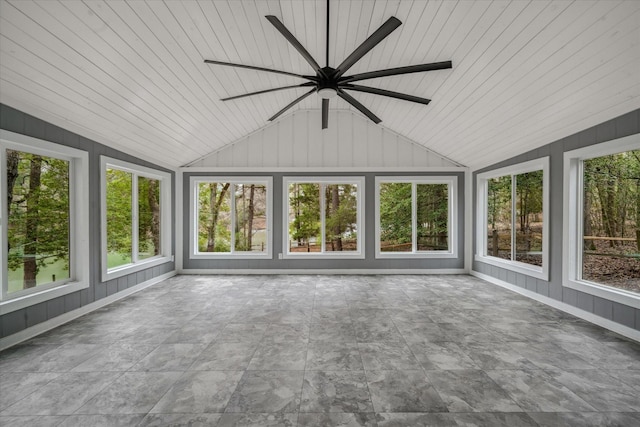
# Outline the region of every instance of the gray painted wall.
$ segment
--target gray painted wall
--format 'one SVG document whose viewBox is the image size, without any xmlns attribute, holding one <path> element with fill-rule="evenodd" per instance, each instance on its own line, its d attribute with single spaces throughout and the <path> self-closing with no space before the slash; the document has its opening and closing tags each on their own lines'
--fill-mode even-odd
<svg viewBox="0 0 640 427">
<path fill-rule="evenodd" d="M 184 239 L 183 266 L 184 270 L 193 269 L 211 269 L 212 274 L 217 269 L 324 269 L 328 270 L 347 269 L 464 269 L 464 203 L 465 202 L 464 173 L 309 173 L 295 173 L 252 174 L 242 173 L 235 174 L 227 173 L 216 175 L 223 176 L 273 176 L 273 259 L 259 260 L 233 260 L 189 259 L 188 247 L 189 221 L 185 220 L 183 224 Z M 283 176 L 335 176 L 365 176 L 365 259 L 278 259 L 278 253 L 283 253 Z M 458 189 L 458 258 L 451 258 L 375 259 L 375 176 L 432 176 L 456 176 Z M 189 205 L 189 182 L 191 176 L 217 176 L 212 173 L 195 173 L 185 172 L 183 178 L 184 218 L 190 220 Z"/>
<path fill-rule="evenodd" d="M 564 152 L 640 133 L 640 109 L 611 120 L 518 156 L 477 171 L 473 172 L 473 206 L 476 206 L 477 174 L 546 156 L 550 156 L 550 235 L 549 282 L 473 260 L 473 270 L 579 308 L 588 312 L 634 329 L 640 330 L 640 310 L 626 305 L 562 286 L 562 271 L 563 267 L 562 248 L 563 226 L 563 156 Z M 476 250 L 475 232 L 473 249 Z M 476 210 L 474 209 L 474 225 L 476 220 Z"/>
<path fill-rule="evenodd" d="M 100 156 L 103 155 L 171 173 L 173 186 L 175 186 L 175 176 L 173 172 L 128 155 L 48 123 L 0 103 L 0 128 L 6 130 L 86 151 L 89 156 L 89 193 L 90 215 L 89 219 L 90 241 L 90 286 L 85 289 L 0 316 L 0 338 L 8 336 L 116 293 L 138 284 L 174 270 L 175 266 L 173 262 L 167 263 L 105 282 L 101 282 L 100 250 L 101 246 L 100 211 Z M 171 253 L 175 253 L 175 225 L 172 229 L 174 246 Z M 175 209 L 175 190 L 172 199 L 172 210 Z"/>
</svg>

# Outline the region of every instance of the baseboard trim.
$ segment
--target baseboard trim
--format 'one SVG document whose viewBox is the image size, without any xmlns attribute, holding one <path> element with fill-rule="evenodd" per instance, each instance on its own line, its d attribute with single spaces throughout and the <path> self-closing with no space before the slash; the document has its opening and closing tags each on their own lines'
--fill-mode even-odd
<svg viewBox="0 0 640 427">
<path fill-rule="evenodd" d="M 122 291 L 100 299 L 84 306 L 38 324 L 6 337 L 0 339 L 0 351 L 13 346 L 66 323 L 81 316 L 89 313 L 128 296 L 176 275 L 176 270 L 156 277 L 126 289 Z"/>
<path fill-rule="evenodd" d="M 468 274 L 465 269 L 182 269 L 177 274 L 186 275 L 288 275 L 367 275 L 439 275 Z"/>
<path fill-rule="evenodd" d="M 493 284 L 510 290 L 565 312 L 610 330 L 633 340 L 640 342 L 640 331 L 628 327 L 601 317 L 594 314 L 557 300 L 545 296 L 514 285 L 491 276 L 471 270 L 470 274 Z"/>
</svg>

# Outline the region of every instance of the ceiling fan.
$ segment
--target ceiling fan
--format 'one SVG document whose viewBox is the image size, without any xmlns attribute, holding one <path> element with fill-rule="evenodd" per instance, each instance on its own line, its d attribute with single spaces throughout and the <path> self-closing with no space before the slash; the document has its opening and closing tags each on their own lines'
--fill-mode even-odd
<svg viewBox="0 0 640 427">
<path fill-rule="evenodd" d="M 322 98 L 322 129 L 326 129 L 328 125 L 329 100 L 337 96 L 343 99 L 377 124 L 382 121 L 375 114 L 346 92 L 355 91 L 369 93 L 428 105 L 430 99 L 372 87 L 352 84 L 357 81 L 381 77 L 452 68 L 452 62 L 448 61 L 407 66 L 373 71 L 345 76 L 346 72 L 360 59 L 402 24 L 400 20 L 392 16 L 373 33 L 340 64 L 334 68 L 329 66 L 329 0 L 327 0 L 326 67 L 321 67 L 311 55 L 277 17 L 272 15 L 267 15 L 266 19 L 274 26 L 314 69 L 317 75 L 303 75 L 279 70 L 207 59 L 204 63 L 250 69 L 298 77 L 309 81 L 300 84 L 262 90 L 221 99 L 227 101 L 249 96 L 282 90 L 309 86 L 310 90 L 293 101 L 267 120 L 272 121 L 289 109 L 315 92 Z"/>
</svg>

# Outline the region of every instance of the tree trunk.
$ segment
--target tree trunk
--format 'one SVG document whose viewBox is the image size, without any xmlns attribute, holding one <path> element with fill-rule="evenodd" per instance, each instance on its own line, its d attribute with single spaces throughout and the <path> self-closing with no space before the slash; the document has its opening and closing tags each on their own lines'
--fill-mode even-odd
<svg viewBox="0 0 640 427">
<path fill-rule="evenodd" d="M 591 201 L 592 197 L 588 185 L 586 185 L 584 191 L 584 200 L 583 223 L 583 236 L 592 236 L 591 213 Z M 584 239 L 584 250 L 595 250 L 595 244 L 593 240 L 588 240 Z"/>
<path fill-rule="evenodd" d="M 160 210 L 159 201 L 156 193 L 159 186 L 159 181 L 153 179 L 149 179 L 148 192 L 148 201 L 152 216 L 151 226 L 152 242 L 154 246 L 154 255 L 158 255 L 160 252 Z"/>
<path fill-rule="evenodd" d="M 36 278 L 38 270 L 36 258 L 38 247 L 39 196 L 41 181 L 41 177 L 42 157 L 34 155 L 31 160 L 29 179 L 29 192 L 26 197 L 27 203 L 25 237 L 25 242 L 23 259 L 24 271 L 24 289 L 36 287 Z"/>
<path fill-rule="evenodd" d="M 13 189 L 19 173 L 18 168 L 20 157 L 20 152 L 12 150 L 7 150 L 7 217 L 10 217 L 11 210 L 11 206 L 13 201 Z"/>
<path fill-rule="evenodd" d="M 339 221 L 336 221 L 333 230 L 334 238 L 333 240 L 336 251 L 342 251 L 343 249 L 341 235 L 341 227 Z M 332 188 L 331 201 L 332 199 L 331 208 L 337 220 L 337 214 L 339 207 L 339 190 L 337 185 L 333 185 Z"/>
<path fill-rule="evenodd" d="M 216 198 L 217 190 L 217 183 L 212 183 L 214 184 L 210 184 L 211 192 L 209 201 L 212 214 L 212 218 L 208 230 L 207 252 L 215 252 L 215 237 L 220 208 L 226 194 L 229 188 L 230 184 L 226 183 L 221 190 L 219 195 Z"/>
<path fill-rule="evenodd" d="M 248 210 L 247 227 L 247 250 L 252 252 L 252 235 L 253 231 L 254 209 L 255 186 L 253 183 L 250 187 L 249 202 Z"/>
</svg>

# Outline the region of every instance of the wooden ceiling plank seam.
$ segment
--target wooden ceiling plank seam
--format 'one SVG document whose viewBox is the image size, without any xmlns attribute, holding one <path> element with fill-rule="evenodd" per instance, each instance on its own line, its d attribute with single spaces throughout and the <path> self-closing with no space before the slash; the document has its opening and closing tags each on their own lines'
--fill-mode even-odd
<svg viewBox="0 0 640 427">
<path fill-rule="evenodd" d="M 445 105 L 439 104 L 442 108 L 435 112 L 434 118 L 442 119 L 442 117 L 451 118 L 451 112 L 456 106 L 462 104 L 454 102 L 458 97 L 465 99 L 477 89 L 482 83 L 481 78 L 487 70 L 497 69 L 499 67 L 492 68 L 505 46 L 513 46 L 514 40 L 519 40 L 518 36 L 525 30 L 534 19 L 530 13 L 524 13 L 528 10 L 533 10 L 536 17 L 548 4 L 547 2 L 539 1 L 527 3 L 525 8 L 521 9 L 515 18 L 509 22 L 499 34 L 484 51 L 474 64 L 474 73 L 465 73 L 466 79 L 461 82 L 456 86 L 456 91 L 449 98 L 449 102 Z M 410 133 L 413 129 L 413 127 L 405 123 Z"/>
<path fill-rule="evenodd" d="M 363 57 L 349 70 L 347 74 L 354 74 L 371 70 L 378 69 L 383 64 L 389 64 L 388 59 L 384 59 L 383 52 L 385 51 L 387 44 L 392 44 L 397 43 L 398 34 L 402 32 L 402 25 L 391 33 Z M 387 0 L 381 19 L 380 25 L 374 27 L 367 36 L 368 37 L 390 18 L 396 14 L 401 0 Z M 365 40 L 356 40 L 356 46 L 358 46 Z M 382 68 L 389 68 L 386 66 L 382 66 Z"/>
<path fill-rule="evenodd" d="M 277 69 L 281 69 L 282 65 L 280 60 L 275 64 L 272 59 L 277 57 L 272 50 L 264 34 L 264 27 L 265 23 L 270 25 L 258 11 L 257 5 L 254 0 L 252 6 L 248 3 L 243 5 L 247 20 L 246 25 L 250 28 L 254 43 L 261 58 L 262 63 L 269 67 Z M 304 82 L 302 79 L 291 78 L 271 73 L 264 73 L 265 77 L 269 74 L 269 88 L 279 87 Z M 279 91 L 272 93 L 273 99 L 268 105 L 273 106 L 286 105 L 285 98 L 286 92 Z M 249 24 L 249 20 L 256 23 L 253 25 Z M 268 98 L 261 101 L 267 103 Z"/>
<path fill-rule="evenodd" d="M 585 109 L 573 113 L 565 106 L 576 105 L 584 105 L 586 109 L 595 103 L 587 102 L 591 99 L 598 99 L 598 104 L 609 97 L 613 97 L 618 93 L 626 92 L 627 96 L 639 98 L 640 94 L 632 92 L 633 88 L 638 86 L 625 79 L 607 80 L 611 83 L 597 88 L 596 82 L 586 81 L 579 86 L 584 90 L 577 92 L 573 91 L 570 97 L 563 93 L 545 99 L 545 104 L 539 104 L 539 108 L 527 111 L 531 118 L 526 122 L 522 122 L 517 130 L 507 129 L 504 133 L 504 141 L 518 141 L 524 138 L 530 140 L 545 129 L 537 129 L 536 124 L 544 120 L 549 123 L 547 128 L 551 128 L 554 123 L 566 123 L 569 114 L 581 114 Z M 492 149 L 500 143 L 491 139 L 490 134 L 481 140 L 467 140 L 468 143 L 474 144 L 486 142 L 487 149 Z M 624 75 L 623 71 L 618 70 L 611 73 L 615 76 Z"/>
<path fill-rule="evenodd" d="M 67 111 L 83 110 L 87 114 L 97 116 L 98 120 L 95 120 L 96 123 L 118 123 L 111 120 L 108 114 L 103 116 L 99 114 L 92 108 L 86 108 L 90 105 L 94 105 L 96 103 L 79 103 L 78 101 L 67 96 L 68 92 L 64 94 L 56 92 L 52 89 L 37 82 L 29 81 L 27 77 L 21 74 L 8 69 L 4 65 L 0 65 L 0 69 L 3 69 L 2 78 L 6 86 L 9 82 L 6 77 L 11 77 L 10 84 L 20 88 L 22 92 L 21 97 L 28 93 L 35 97 L 39 97 L 46 101 L 49 99 L 42 94 L 54 93 L 56 101 L 49 101 L 54 105 L 67 103 L 72 108 Z M 154 141 L 148 141 L 141 143 L 147 136 L 134 134 L 142 138 L 135 140 L 146 149 L 141 152 L 146 154 L 148 149 L 152 147 Z M 14 82 L 27 81 L 33 84 L 29 85 L 24 84 L 19 86 Z M 131 143 L 130 133 L 129 137 L 122 135 L 119 140 L 126 138 Z M 165 149 L 160 148 L 156 151 L 161 152 Z M 108 109 L 103 109 L 104 112 L 109 113 Z M 32 90 L 28 90 L 27 87 L 31 87 Z M 106 139 L 112 141 L 111 137 Z M 112 142 L 118 144 L 117 140 Z M 37 92 L 34 90 L 37 88 Z"/>
<path fill-rule="evenodd" d="M 474 89 L 469 92 L 465 97 L 464 110 L 460 112 L 453 110 L 449 115 L 447 124 L 452 122 L 451 114 L 463 114 L 479 101 L 483 100 L 486 96 L 488 91 L 501 84 L 503 80 L 503 76 L 509 75 L 509 66 L 514 63 L 513 58 L 526 48 L 537 35 L 539 35 L 541 30 L 549 25 L 549 19 L 554 19 L 558 16 L 555 11 L 551 11 L 551 16 L 545 17 L 544 12 L 548 10 L 551 3 L 547 3 L 547 5 L 542 9 L 521 29 L 515 37 L 511 38 L 511 42 L 502 49 L 491 60 L 491 67 L 489 64 L 476 74 L 475 80 L 479 82 L 474 85 Z M 493 86 L 491 86 L 491 80 L 493 80 Z M 543 4 L 540 2 L 534 4 Z"/>
<path fill-rule="evenodd" d="M 212 96 L 205 86 L 210 84 L 203 74 L 205 67 L 199 63 L 197 65 L 193 64 L 195 53 L 189 54 L 185 51 L 185 47 L 189 47 L 180 42 L 183 40 L 179 31 L 172 31 L 167 25 L 176 26 L 175 20 L 166 7 L 164 2 L 154 2 L 154 7 L 152 7 L 146 2 L 134 2 L 130 4 L 135 12 L 144 22 L 147 27 L 151 30 L 155 37 L 160 43 L 158 47 L 160 47 L 173 58 L 174 65 L 173 72 L 182 72 L 179 78 L 184 81 L 192 88 L 190 96 L 197 100 L 205 107 L 210 106 L 218 109 L 222 107 Z M 189 63 L 195 65 L 195 69 L 200 78 L 190 73 L 187 67 Z M 244 126 L 246 133 L 248 127 Z M 240 109 L 236 113 L 241 114 Z"/>
<path fill-rule="evenodd" d="M 536 108 L 530 108 L 525 111 L 527 115 L 532 117 L 528 122 L 531 127 L 543 120 L 548 122 L 552 118 L 557 118 L 559 121 L 565 114 L 561 113 L 566 109 L 561 107 L 566 104 L 579 104 L 583 102 L 587 107 L 592 104 L 588 99 L 596 99 L 600 102 L 600 93 L 607 93 L 607 91 L 612 91 L 616 93 L 633 84 L 628 78 L 628 72 L 622 69 L 617 68 L 615 64 L 609 62 L 601 65 L 599 74 L 593 71 L 585 75 L 591 79 L 581 78 L 571 85 L 576 86 L 576 90 L 569 91 L 573 96 L 569 96 L 563 91 L 553 92 L 552 96 L 546 98 L 535 106 Z M 640 65 L 640 54 L 636 54 L 635 58 L 632 58 L 628 61 Z M 601 80 L 605 80 L 613 84 L 603 87 L 597 84 Z M 633 53 L 626 51 L 619 54 L 618 57 L 627 58 Z M 505 118 L 505 122 L 513 119 L 524 113 L 520 113 L 512 118 Z M 487 142 L 487 147 L 491 148 L 497 143 Z M 528 131 L 530 128 L 523 127 L 522 131 Z M 510 136 L 507 130 L 506 137 Z M 629 96 L 634 92 L 629 91 Z M 491 141 L 490 137 L 486 140 Z M 513 129 L 511 133 L 516 132 Z M 472 140 L 471 143 L 477 143 Z"/>
<path fill-rule="evenodd" d="M 241 30 L 244 23 L 240 21 L 242 18 L 242 3 L 238 2 L 234 3 L 221 3 L 217 8 L 226 27 L 232 39 L 239 57 L 244 59 L 240 60 L 241 63 L 251 63 L 255 62 L 262 63 L 262 58 L 256 46 L 250 46 L 251 43 L 253 28 Z M 241 84 L 244 86 L 244 93 L 257 91 L 264 89 L 266 86 L 275 87 L 271 79 L 273 73 L 265 73 L 254 71 L 255 78 L 249 79 L 244 78 L 238 73 Z M 253 129 L 259 126 L 259 124 L 269 114 L 268 109 L 265 105 L 264 98 L 256 98 L 255 100 L 251 99 L 243 99 L 242 102 L 246 104 L 247 110 L 255 111 L 256 126 L 250 127 Z M 242 37 L 248 33 L 251 37 Z M 237 101 L 233 101 L 233 105 L 237 105 Z M 231 102 L 227 102 L 224 106 L 228 106 Z"/>
<path fill-rule="evenodd" d="M 136 44 L 136 52 L 141 47 L 145 53 L 145 56 L 140 56 L 148 62 L 150 67 L 158 73 L 164 81 L 175 93 L 173 96 L 174 102 L 188 106 L 192 115 L 201 117 L 200 120 L 205 121 L 215 121 L 217 126 L 223 129 L 228 129 L 231 134 L 241 134 L 242 130 L 228 128 L 228 123 L 219 119 L 204 105 L 196 105 L 192 90 L 182 79 L 173 72 L 173 68 L 167 66 L 176 64 L 166 64 L 163 59 L 158 55 L 158 51 L 149 44 L 162 45 L 141 18 L 136 14 L 134 10 L 129 8 L 129 3 L 111 2 L 104 3 L 121 21 L 131 35 L 130 41 Z M 160 50 L 164 50 L 164 46 Z M 208 110 L 209 114 L 205 114 Z"/>
<path fill-rule="evenodd" d="M 619 23 L 612 29 L 608 30 L 613 33 L 619 33 L 617 38 L 612 40 L 597 51 L 594 59 L 593 51 L 589 50 L 588 52 L 583 49 L 574 51 L 572 57 L 576 58 L 582 50 L 584 53 L 584 60 L 576 64 L 572 64 L 561 77 L 556 76 L 552 79 L 548 78 L 549 82 L 545 86 L 546 90 L 553 96 L 559 93 L 563 93 L 572 85 L 578 85 L 582 78 L 600 69 L 606 71 L 599 71 L 605 78 L 610 69 L 614 70 L 624 64 L 634 63 L 638 55 L 632 55 L 636 52 L 633 48 L 627 49 L 617 41 L 623 37 L 628 33 L 619 31 L 621 27 Z M 512 105 L 506 105 L 501 109 L 505 112 L 499 115 L 504 118 L 513 117 L 515 112 Z M 536 91 L 529 90 L 530 94 L 523 94 L 519 98 L 531 99 L 530 97 L 542 96 Z M 581 65 L 588 61 L 595 61 L 602 62 L 598 67 L 592 68 Z M 576 70 L 584 70 L 582 74 L 577 76 L 573 71 Z M 615 61 L 615 58 L 620 58 L 623 62 L 622 64 Z M 632 26 L 627 32 L 637 31 Z M 599 37 L 595 40 L 601 41 L 606 38 Z M 534 104 L 528 108 L 532 108 L 537 104 Z M 545 101 L 544 98 L 539 102 Z"/>
<path fill-rule="evenodd" d="M 492 45 L 494 40 L 500 37 L 500 36 L 513 21 L 523 11 L 526 6 L 526 2 L 509 2 L 500 12 L 496 18 L 476 40 L 472 47 L 468 50 L 467 55 L 457 62 L 456 72 L 450 74 L 450 78 L 446 79 L 442 86 L 438 87 L 432 97 L 441 91 L 447 94 L 447 99 L 442 101 L 438 104 L 432 105 L 429 111 L 429 118 L 433 123 L 438 116 L 438 112 L 448 107 L 462 90 L 461 86 L 467 81 L 473 77 L 470 72 L 485 53 Z M 410 127 L 405 120 L 398 124 L 399 128 Z"/>
<path fill-rule="evenodd" d="M 428 49 L 423 49 L 423 46 L 416 46 L 414 50 L 417 56 L 419 51 L 425 50 L 424 58 L 436 58 L 436 55 L 431 53 L 434 48 L 439 43 L 443 45 L 446 41 L 450 40 L 449 32 L 443 31 L 443 28 L 454 28 L 458 29 L 459 25 L 448 25 L 453 18 L 454 24 L 458 14 L 467 15 L 470 8 L 464 8 L 460 2 L 445 2 L 443 7 L 439 8 L 430 25 L 436 32 L 436 37 L 427 44 Z M 429 99 L 432 95 L 419 89 L 422 82 L 429 78 L 429 73 L 416 73 L 418 74 L 406 76 L 407 78 L 388 79 L 383 87 L 386 89 L 399 92 L 409 92 Z M 388 102 L 381 111 L 382 116 L 388 114 L 390 110 L 393 111 L 391 107 L 396 105 Z M 443 19 L 435 19 L 440 16 L 441 10 L 445 15 L 444 22 L 433 25 Z M 421 106 L 420 110 L 427 107 Z M 424 63 L 423 59 L 420 63 Z"/>
<path fill-rule="evenodd" d="M 151 104 L 157 104 L 167 109 L 170 113 L 186 122 L 189 127 L 193 128 L 202 123 L 210 124 L 201 120 L 197 120 L 199 110 L 189 112 L 179 103 L 175 102 L 178 92 L 166 78 L 156 71 L 156 67 L 152 66 L 145 58 L 141 49 L 135 49 L 129 44 L 129 40 L 135 43 L 136 37 L 133 32 L 130 37 L 125 36 L 130 30 L 126 23 L 112 9 L 107 6 L 100 8 L 100 2 L 91 2 L 86 5 L 91 13 L 107 23 L 106 27 L 111 33 L 111 37 L 100 36 L 110 45 L 132 66 L 126 78 L 135 82 L 141 90 L 137 91 L 140 97 L 144 96 Z M 223 134 L 232 135 L 231 131 L 223 128 Z M 140 58 L 135 65 L 129 58 Z M 93 9 L 88 5 L 93 4 Z M 147 99 L 147 94 L 151 99 Z M 118 43 L 117 47 L 114 43 Z"/>
<path fill-rule="evenodd" d="M 62 93 L 76 94 L 75 100 L 80 103 L 85 100 L 94 105 L 106 108 L 112 114 L 131 124 L 132 128 L 135 128 L 137 124 L 141 122 L 146 124 L 145 128 L 161 140 L 168 139 L 175 142 L 175 137 L 168 134 L 166 130 L 162 130 L 156 125 L 147 122 L 132 113 L 122 109 L 114 102 L 102 96 L 97 99 L 87 92 L 93 90 L 90 87 L 76 84 L 66 85 L 50 76 L 55 76 L 53 72 L 42 73 L 43 70 L 47 70 L 49 64 L 43 61 L 40 68 L 36 71 L 30 65 L 25 63 L 16 57 L 15 61 L 9 65 L 15 66 L 19 63 L 24 65 L 18 70 L 13 69 L 8 65 L 2 66 L 5 71 L 11 70 L 16 75 L 20 75 L 31 85 L 36 84 L 50 88 L 52 92 L 58 95 Z M 0 38 L 9 41 L 5 36 L 0 36 Z M 4 46 L 11 46 L 12 40 L 10 44 L 3 43 Z M 183 148 L 192 150 L 187 145 Z M 30 64 L 38 63 L 30 60 Z M 42 84 L 46 82 L 46 86 Z M 85 90 L 81 90 L 84 86 Z M 58 89 L 56 92 L 54 88 Z"/>
<path fill-rule="evenodd" d="M 515 98 L 514 90 L 520 90 L 515 87 L 524 80 L 533 81 L 537 80 L 533 73 L 543 77 L 554 68 L 544 68 L 544 64 L 552 57 L 557 54 L 562 50 L 572 51 L 568 47 L 568 43 L 578 35 L 568 39 L 568 34 L 578 28 L 576 23 L 583 20 L 588 9 L 578 16 L 573 16 L 575 25 L 567 26 L 563 22 L 554 20 L 560 28 L 560 32 L 554 32 L 546 31 L 544 36 L 548 39 L 543 43 L 538 42 L 538 49 L 530 53 L 520 52 L 521 56 L 526 56 L 515 71 L 505 72 L 506 76 L 502 80 L 500 86 L 500 92 L 492 95 L 493 104 L 506 107 L 506 103 L 511 99 Z M 459 128 L 449 129 L 446 134 L 452 137 L 457 137 L 459 133 L 465 130 Z M 484 120 L 489 115 L 495 111 L 484 108 L 484 115 L 477 118 L 476 122 Z M 561 47 L 554 51 L 548 47 L 549 42 Z M 593 24 L 591 19 L 585 22 L 585 28 Z M 539 59 L 541 54 L 549 54 L 543 61 Z M 573 13 L 572 10 L 566 9 L 563 13 L 568 12 Z M 474 126 L 475 122 L 469 125 L 468 127 Z"/>
<path fill-rule="evenodd" d="M 91 51 L 76 45 L 75 47 L 69 46 L 72 50 L 94 66 L 96 68 L 96 73 L 88 73 L 87 76 L 94 82 L 90 85 L 85 85 L 88 89 L 112 103 L 115 108 L 124 110 L 132 114 L 137 114 L 141 116 L 141 120 L 146 123 L 154 122 L 151 125 L 164 128 L 164 132 L 168 135 L 176 131 L 166 126 L 164 122 L 169 118 L 163 114 L 161 119 L 150 114 L 148 110 L 130 101 L 136 95 L 130 89 L 105 70 L 104 65 L 99 63 L 94 59 L 89 58 L 85 53 L 91 53 Z M 58 31 L 53 27 L 55 22 L 61 25 L 60 16 L 49 15 L 47 22 L 51 25 L 45 30 L 62 42 L 64 35 L 59 32 L 62 29 L 69 31 L 71 30 L 65 26 L 59 27 Z M 120 89 L 118 92 L 94 76 L 97 72 L 104 75 L 108 81 L 115 82 Z M 180 143 L 180 139 L 188 134 L 186 129 L 182 128 L 182 133 L 169 136 Z M 86 37 L 81 37 L 77 33 L 71 32 L 76 36 L 79 43 L 86 43 Z M 68 61 L 71 66 L 83 62 L 78 59 Z M 132 106 L 135 112 L 121 106 L 128 104 Z M 29 36 L 24 33 L 20 40 L 26 40 Z M 100 54 L 99 58 L 111 64 L 108 60 Z M 122 94 L 127 92 L 132 95 L 127 98 Z M 81 21 L 74 26 L 84 25 Z M 122 103 L 116 101 L 116 99 L 122 101 Z M 51 11 L 46 11 L 46 13 L 51 13 Z M 59 67 L 58 70 L 62 71 Z"/>
</svg>

